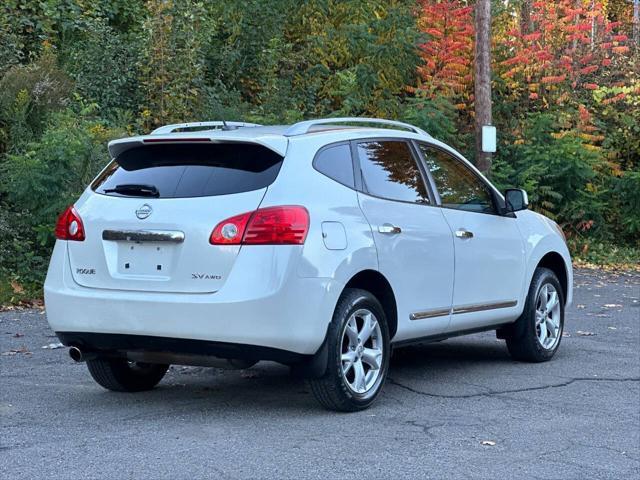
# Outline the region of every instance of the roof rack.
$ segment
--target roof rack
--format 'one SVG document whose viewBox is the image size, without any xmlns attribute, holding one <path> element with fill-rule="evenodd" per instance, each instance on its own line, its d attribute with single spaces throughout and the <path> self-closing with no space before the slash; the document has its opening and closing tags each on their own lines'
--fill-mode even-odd
<svg viewBox="0 0 640 480">
<path fill-rule="evenodd" d="M 235 129 L 243 127 L 257 127 L 262 125 L 258 124 L 245 122 L 225 121 L 207 121 L 203 122 L 193 122 L 176 124 L 166 125 L 158 128 L 152 131 L 151 134 L 166 134 L 174 132 L 177 130 L 186 129 L 193 129 L 201 127 L 217 127 L 221 129 Z"/>
<path fill-rule="evenodd" d="M 429 136 L 427 132 L 419 128 L 407 123 L 392 120 L 368 118 L 348 117 L 338 117 L 336 118 L 326 118 L 314 120 L 301 121 L 292 125 L 285 130 L 284 136 L 293 136 L 302 135 L 308 133 L 313 126 L 320 125 L 326 125 L 348 123 L 361 123 L 386 125 L 403 128 L 418 134 Z"/>
</svg>

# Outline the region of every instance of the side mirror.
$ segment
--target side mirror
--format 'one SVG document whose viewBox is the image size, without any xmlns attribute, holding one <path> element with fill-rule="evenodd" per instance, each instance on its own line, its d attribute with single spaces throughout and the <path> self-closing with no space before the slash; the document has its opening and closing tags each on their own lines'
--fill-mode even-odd
<svg viewBox="0 0 640 480">
<path fill-rule="evenodd" d="M 506 208 L 508 212 L 514 212 L 523 210 L 527 209 L 529 204 L 528 200 L 528 196 L 525 190 L 521 189 L 507 189 L 505 192 L 505 196 Z"/>
</svg>

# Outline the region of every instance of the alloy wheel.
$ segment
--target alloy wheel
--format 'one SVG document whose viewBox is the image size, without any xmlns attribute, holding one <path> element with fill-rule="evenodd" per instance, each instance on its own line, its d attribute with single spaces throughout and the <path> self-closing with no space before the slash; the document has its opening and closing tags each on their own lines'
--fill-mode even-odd
<svg viewBox="0 0 640 480">
<path fill-rule="evenodd" d="M 374 387 L 380 375 L 385 353 L 383 349 L 382 333 L 376 316 L 369 309 L 359 309 L 351 315 L 346 323 L 342 334 L 341 351 L 342 374 L 346 384 L 354 392 L 360 394 L 366 393 Z"/>
<path fill-rule="evenodd" d="M 560 338 L 561 332 L 561 308 L 559 295 L 554 286 L 546 282 L 540 289 L 536 300 L 535 321 L 536 334 L 538 341 L 543 348 L 547 350 L 551 350 L 555 348 Z"/>
</svg>

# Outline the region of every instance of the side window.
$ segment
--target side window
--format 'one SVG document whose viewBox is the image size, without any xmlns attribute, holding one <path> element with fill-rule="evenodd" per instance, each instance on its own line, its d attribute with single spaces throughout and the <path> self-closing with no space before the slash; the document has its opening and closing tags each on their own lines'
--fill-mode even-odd
<svg viewBox="0 0 640 480">
<path fill-rule="evenodd" d="M 408 143 L 404 141 L 385 141 L 358 142 L 357 149 L 362 178 L 363 190 L 372 195 L 393 200 L 426 204 L 430 203 L 422 175 L 412 153 Z"/>
<path fill-rule="evenodd" d="M 420 148 L 424 155 L 428 168 L 432 175 L 444 207 L 482 213 L 496 213 L 491 192 L 488 186 L 483 182 L 467 167 L 460 161 L 444 151 L 421 143 Z"/>
<path fill-rule="evenodd" d="M 314 160 L 313 163 L 314 168 L 325 175 L 342 184 L 354 189 L 354 177 L 350 145 L 346 144 L 341 145 L 331 146 L 321 150 Z"/>
</svg>

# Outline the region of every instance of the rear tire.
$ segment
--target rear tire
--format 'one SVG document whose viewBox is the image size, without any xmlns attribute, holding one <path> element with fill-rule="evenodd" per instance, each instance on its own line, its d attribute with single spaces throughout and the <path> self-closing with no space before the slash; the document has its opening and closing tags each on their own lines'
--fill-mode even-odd
<svg viewBox="0 0 640 480">
<path fill-rule="evenodd" d="M 529 290 L 522 315 L 515 323 L 506 337 L 507 347 L 512 358 L 516 360 L 530 362 L 542 362 L 550 360 L 560 346 L 564 325 L 564 295 L 559 280 L 552 270 L 545 268 L 538 268 L 534 273 Z"/>
<path fill-rule="evenodd" d="M 346 289 L 339 300 L 327 334 L 328 361 L 326 371 L 322 377 L 309 380 L 310 388 L 320 404 L 329 410 L 348 412 L 358 411 L 368 408 L 374 401 L 382 389 L 387 374 L 391 352 L 388 326 L 384 310 L 379 302 L 370 292 L 359 289 Z"/>
<path fill-rule="evenodd" d="M 94 380 L 103 387 L 109 390 L 121 392 L 137 392 L 150 390 L 156 386 L 162 379 L 168 369 L 169 365 L 159 364 L 150 364 L 138 362 L 130 362 L 125 359 L 111 359 L 100 358 L 86 361 L 89 372 Z"/>
</svg>

